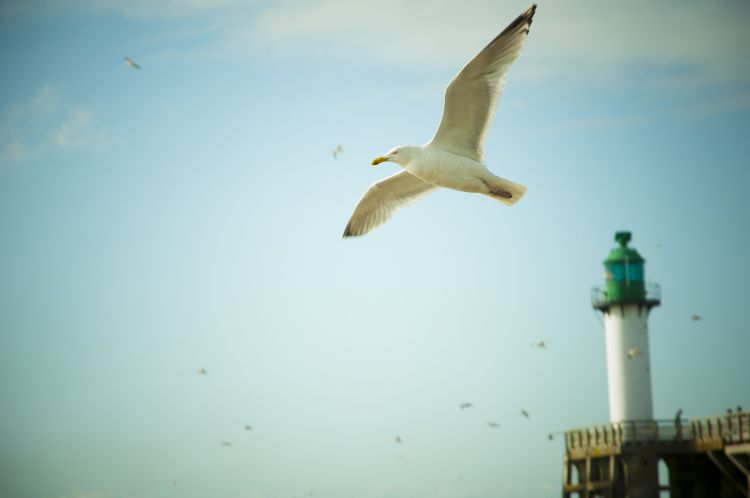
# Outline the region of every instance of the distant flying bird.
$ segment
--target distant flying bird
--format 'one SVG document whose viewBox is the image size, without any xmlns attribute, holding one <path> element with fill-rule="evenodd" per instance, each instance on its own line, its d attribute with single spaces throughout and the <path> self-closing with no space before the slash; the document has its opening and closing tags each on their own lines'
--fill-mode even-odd
<svg viewBox="0 0 750 498">
<path fill-rule="evenodd" d="M 245 423 L 244 428 L 246 431 L 251 431 L 253 430 L 252 426 L 248 425 L 250 424 L 246 424 Z"/>
<path fill-rule="evenodd" d="M 400 436 L 396 436 L 394 439 L 395 442 L 400 444 L 404 442 L 403 441 L 401 437 Z"/>
<path fill-rule="evenodd" d="M 333 158 L 336 159 L 337 159 L 338 155 L 343 152 L 343 149 L 341 145 L 337 145 L 332 152 Z"/>
<path fill-rule="evenodd" d="M 232 446 L 231 442 L 227 441 L 222 441 L 221 444 L 226 447 L 232 447 Z"/>
<path fill-rule="evenodd" d="M 126 64 L 131 67 L 138 70 L 141 70 L 141 67 L 134 61 L 130 58 L 126 56 L 124 59 Z"/>
<path fill-rule="evenodd" d="M 489 426 L 493 428 L 498 428 L 501 426 L 496 422 L 491 421 L 487 423 L 488 425 Z"/>
<path fill-rule="evenodd" d="M 628 359 L 632 359 L 637 356 L 640 356 L 644 354 L 644 351 L 640 348 L 636 347 L 636 348 L 629 349 L 627 353 Z"/>
<path fill-rule="evenodd" d="M 540 340 L 540 341 L 533 342 L 531 343 L 531 347 L 533 347 L 541 349 L 546 349 L 546 343 L 544 340 Z"/>
<path fill-rule="evenodd" d="M 697 314 L 692 314 L 691 316 L 691 320 L 695 321 L 699 321 L 702 320 L 702 316 L 701 316 Z"/>
<path fill-rule="evenodd" d="M 197 372 L 198 375 L 207 375 L 208 373 L 206 369 L 204 368 L 199 368 Z"/>
<path fill-rule="evenodd" d="M 358 203 L 344 231 L 343 237 L 359 236 L 386 222 L 396 209 L 442 187 L 459 191 L 483 194 L 506 205 L 513 205 L 523 197 L 526 187 L 497 176 L 489 171 L 483 161 L 483 145 L 501 95 L 505 73 L 518 57 L 525 42 L 535 13 L 536 5 L 532 5 L 512 22 L 470 61 L 463 68 L 451 81 L 445 91 L 443 117 L 431 142 L 421 146 L 398 146 L 372 161 L 372 166 L 389 161 L 401 165 L 401 171 L 371 185 Z"/>
<path fill-rule="evenodd" d="M 524 409 L 521 409 L 521 414 L 526 418 L 530 418 L 530 416 L 528 412 Z"/>
<path fill-rule="evenodd" d="M 549 433 L 548 435 L 548 439 L 549 441 L 553 441 L 554 439 L 554 437 L 552 433 Z"/>
<path fill-rule="evenodd" d="M 466 402 L 459 405 L 462 410 L 465 409 L 470 408 L 474 405 L 473 404 L 469 402 Z"/>
</svg>

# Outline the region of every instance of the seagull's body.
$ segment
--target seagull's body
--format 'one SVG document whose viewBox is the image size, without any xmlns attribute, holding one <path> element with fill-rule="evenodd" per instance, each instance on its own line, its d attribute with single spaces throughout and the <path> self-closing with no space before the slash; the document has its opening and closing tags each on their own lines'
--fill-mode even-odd
<svg viewBox="0 0 750 498">
<path fill-rule="evenodd" d="M 531 347 L 533 347 L 541 349 L 546 349 L 546 342 L 543 340 L 539 341 L 538 341 L 531 343 Z"/>
<path fill-rule="evenodd" d="M 530 416 L 528 412 L 524 409 L 521 409 L 521 414 L 526 418 L 530 418 Z"/>
<path fill-rule="evenodd" d="M 495 112 L 502 90 L 504 76 L 511 64 L 516 60 L 527 37 L 536 7 L 532 5 L 495 38 L 453 78 L 446 89 L 443 116 L 435 136 L 429 143 L 421 146 L 400 146 L 373 160 L 373 166 L 388 161 L 398 163 L 403 170 L 370 186 L 358 204 L 344 232 L 344 237 L 362 235 L 388 220 L 394 210 L 441 187 L 466 192 L 484 194 L 507 205 L 515 204 L 525 193 L 526 187 L 497 176 L 488 170 L 483 161 L 483 143 Z"/>
<path fill-rule="evenodd" d="M 248 431 L 252 431 L 253 429 L 251 425 L 247 424 L 244 427 L 245 430 Z"/>
<path fill-rule="evenodd" d="M 492 427 L 493 428 L 499 428 L 499 424 L 496 422 L 491 422 L 493 421 L 489 422 L 488 421 L 488 426 Z"/>
<path fill-rule="evenodd" d="M 466 402 L 459 405 L 459 406 L 462 410 L 465 409 L 470 408 L 474 405 L 473 404 L 469 402 Z"/>
</svg>

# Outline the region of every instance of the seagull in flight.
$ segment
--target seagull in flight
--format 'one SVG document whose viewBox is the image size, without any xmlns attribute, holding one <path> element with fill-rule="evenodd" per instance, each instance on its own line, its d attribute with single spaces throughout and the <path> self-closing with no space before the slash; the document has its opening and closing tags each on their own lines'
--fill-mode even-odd
<svg viewBox="0 0 750 498">
<path fill-rule="evenodd" d="M 197 372 L 198 375 L 207 375 L 208 373 L 206 369 L 204 368 L 199 368 Z"/>
<path fill-rule="evenodd" d="M 133 60 L 129 57 L 125 56 L 124 59 L 125 63 L 132 68 L 137 70 L 141 70 L 141 67 Z"/>
<path fill-rule="evenodd" d="M 524 409 L 521 409 L 521 414 L 526 418 L 530 418 L 530 416 L 528 412 Z"/>
<path fill-rule="evenodd" d="M 531 347 L 542 349 L 546 349 L 546 343 L 544 340 L 540 340 L 540 341 L 533 342 L 531 343 Z"/>
<path fill-rule="evenodd" d="M 627 353 L 628 359 L 632 359 L 635 357 L 640 356 L 645 353 L 644 352 L 641 348 L 636 347 L 636 348 L 629 349 Z"/>
<path fill-rule="evenodd" d="M 244 429 L 247 431 L 252 431 L 253 429 L 251 425 L 247 424 L 245 424 Z"/>
<path fill-rule="evenodd" d="M 466 402 L 459 405 L 459 406 L 462 410 L 465 409 L 473 407 L 473 404 L 469 402 Z"/>
<path fill-rule="evenodd" d="M 497 422 L 491 421 L 487 423 L 488 425 L 489 426 L 493 428 L 499 428 L 500 426 Z"/>
<path fill-rule="evenodd" d="M 421 146 L 397 146 L 372 161 L 373 166 L 385 162 L 394 162 L 401 166 L 401 171 L 371 185 L 357 204 L 342 237 L 359 236 L 386 222 L 396 209 L 442 187 L 465 192 L 483 194 L 506 205 L 512 205 L 519 201 L 526 191 L 526 187 L 495 175 L 488 170 L 484 162 L 483 145 L 501 95 L 505 76 L 509 68 L 518 57 L 526 41 L 536 8 L 535 3 L 521 14 L 471 60 L 463 68 L 449 83 L 445 92 L 443 115 L 437 130 L 431 141 Z"/>
<path fill-rule="evenodd" d="M 394 439 L 395 442 L 400 444 L 404 442 L 403 441 L 401 437 L 400 436 L 396 436 Z"/>
<path fill-rule="evenodd" d="M 336 159 L 337 159 L 338 155 L 342 153 L 343 151 L 343 149 L 341 145 L 340 144 L 336 146 L 332 152 L 333 158 Z"/>
</svg>

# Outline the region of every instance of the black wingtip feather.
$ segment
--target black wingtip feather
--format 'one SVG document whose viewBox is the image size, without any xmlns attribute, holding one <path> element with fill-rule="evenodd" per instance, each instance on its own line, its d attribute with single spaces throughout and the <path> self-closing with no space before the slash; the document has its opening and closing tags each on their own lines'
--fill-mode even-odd
<svg viewBox="0 0 750 498">
<path fill-rule="evenodd" d="M 520 25 L 527 24 L 529 27 L 532 23 L 533 19 L 537 6 L 537 4 L 532 4 L 526 11 L 521 14 L 502 31 L 496 38 L 496 39 L 501 37 L 507 33 L 516 30 Z M 528 27 L 524 30 L 526 34 L 530 33 Z"/>
</svg>

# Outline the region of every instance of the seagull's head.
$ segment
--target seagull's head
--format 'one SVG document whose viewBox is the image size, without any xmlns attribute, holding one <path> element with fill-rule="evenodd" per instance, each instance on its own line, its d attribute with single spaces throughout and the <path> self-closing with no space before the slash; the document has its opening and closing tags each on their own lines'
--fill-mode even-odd
<svg viewBox="0 0 750 498">
<path fill-rule="evenodd" d="M 372 165 L 374 166 L 386 161 L 394 162 L 403 166 L 409 162 L 414 155 L 414 151 L 417 147 L 409 146 L 397 146 L 388 151 L 385 155 L 377 157 L 372 161 Z"/>
</svg>

